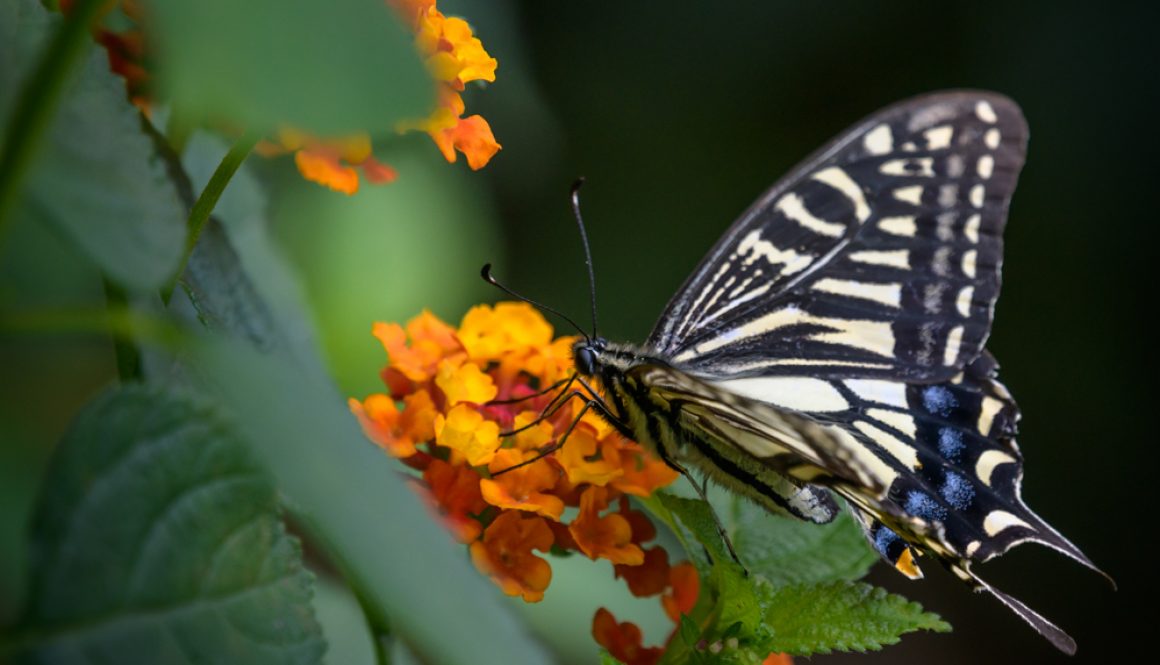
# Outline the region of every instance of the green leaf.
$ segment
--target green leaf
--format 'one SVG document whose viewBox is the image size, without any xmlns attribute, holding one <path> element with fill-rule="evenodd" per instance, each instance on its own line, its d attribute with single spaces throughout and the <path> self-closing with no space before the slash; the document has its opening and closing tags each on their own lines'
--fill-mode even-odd
<svg viewBox="0 0 1160 665">
<path fill-rule="evenodd" d="M 196 1 L 162 0 L 150 4 L 158 61 L 158 83 L 183 117 L 207 117 L 259 131 L 272 131 L 285 124 L 314 134 L 334 136 L 366 131 L 374 134 L 392 131 L 399 120 L 424 117 L 433 109 L 435 84 L 421 62 L 413 43 L 414 38 L 391 7 L 381 0 L 334 0 L 322 3 L 305 0 L 200 0 Z"/>
<path fill-rule="evenodd" d="M 190 345 L 190 360 L 210 388 L 234 409 L 251 449 L 275 478 L 307 529 L 322 543 L 370 610 L 389 617 L 392 629 L 422 661 L 452 665 L 477 663 L 482 652 L 494 661 L 513 664 L 546 662 L 547 657 L 499 598 L 499 590 L 469 565 L 463 546 L 454 541 L 399 472 L 401 467 L 367 439 L 333 387 L 283 353 L 261 353 L 239 342 L 205 340 Z M 446 626 L 456 627 L 451 639 Z"/>
<path fill-rule="evenodd" d="M 688 540 L 679 527 L 683 527 L 709 554 L 713 562 L 732 560 L 717 529 L 710 505 L 701 500 L 682 497 L 663 491 L 657 491 L 646 505 L 652 509 L 659 505 L 668 515 L 661 516 L 682 540 L 688 553 L 701 568 L 707 567 L 704 557 Z M 672 518 L 679 520 L 679 526 Z"/>
<path fill-rule="evenodd" d="M 836 581 L 852 581 L 862 578 L 879 557 L 868 545 L 861 529 L 848 511 L 844 511 L 830 524 L 820 525 L 772 514 L 749 501 L 733 497 L 734 508 L 730 534 L 740 557 L 750 572 L 760 574 L 775 586 Z"/>
<path fill-rule="evenodd" d="M 131 291 L 150 291 L 159 288 L 174 271 L 182 251 L 186 213 L 162 162 L 155 155 L 152 143 L 142 130 L 140 113 L 128 102 L 124 81 L 110 71 L 105 52 L 90 44 L 81 72 L 66 86 L 46 140 L 33 160 L 26 186 L 21 216 L 48 224 L 76 243 L 112 279 Z M 27 73 L 46 45 L 45 26 L 57 23 L 40 6 L 26 7 L 19 25 L 42 37 L 21 50 L 17 68 Z"/>
<path fill-rule="evenodd" d="M 298 543 L 286 534 L 277 515 L 277 494 L 212 408 L 188 398 L 140 387 L 129 387 L 102 395 L 81 412 L 55 454 L 33 526 L 29 601 L 23 624 L 32 636 L 30 661 L 56 663 L 167 662 L 317 663 L 325 647 L 310 605 L 312 576 L 303 568 Z"/>
<path fill-rule="evenodd" d="M 313 367 L 321 375 L 324 371 L 317 353 L 317 342 L 292 270 L 281 256 L 267 232 L 265 193 L 244 164 L 230 181 L 191 256 L 181 281 L 183 295 L 174 299 L 173 304 L 186 298 L 192 307 L 191 320 L 195 315 L 205 327 L 249 339 L 261 348 L 287 349 L 300 365 Z M 201 191 L 229 147 L 202 133 L 195 133 L 188 142 L 181 161 L 189 175 L 191 189 Z"/>
<path fill-rule="evenodd" d="M 902 634 L 918 630 L 948 632 L 952 627 L 935 614 L 923 611 L 919 604 L 864 583 L 833 582 L 829 583 L 798 585 L 773 589 L 763 602 L 766 607 L 765 621 L 772 628 L 773 636 L 768 645 L 770 650 L 800 655 L 837 651 L 857 651 L 876 650 L 885 645 L 897 643 Z"/>
</svg>

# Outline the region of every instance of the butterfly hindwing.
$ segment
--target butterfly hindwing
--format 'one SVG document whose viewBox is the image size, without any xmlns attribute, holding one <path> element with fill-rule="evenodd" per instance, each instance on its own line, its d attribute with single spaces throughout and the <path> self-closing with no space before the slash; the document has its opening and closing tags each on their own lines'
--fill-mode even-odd
<svg viewBox="0 0 1160 665">
<path fill-rule="evenodd" d="M 993 93 L 955 92 L 922 97 L 887 108 L 860 123 L 794 169 L 735 222 L 667 306 L 647 344 L 687 371 L 708 376 L 782 375 L 839 376 L 883 376 L 914 381 L 946 381 L 955 375 L 981 351 L 989 332 L 999 288 L 1003 230 L 1008 204 L 1024 159 L 1027 129 L 1017 105 Z"/>
</svg>

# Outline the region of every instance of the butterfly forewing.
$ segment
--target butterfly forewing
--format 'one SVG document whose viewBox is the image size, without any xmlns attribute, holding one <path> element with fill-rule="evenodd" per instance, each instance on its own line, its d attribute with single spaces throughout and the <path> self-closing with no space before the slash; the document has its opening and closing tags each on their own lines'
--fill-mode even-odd
<svg viewBox="0 0 1160 665">
<path fill-rule="evenodd" d="M 765 375 L 879 376 L 916 381 L 947 381 L 979 354 L 988 335 L 999 288 L 1003 229 L 1010 199 L 1024 158 L 1028 130 L 1017 106 L 1006 98 L 989 93 L 962 92 L 927 96 L 892 106 L 868 118 L 794 169 L 736 221 L 667 306 L 648 344 L 687 372 L 712 377 Z"/>
</svg>

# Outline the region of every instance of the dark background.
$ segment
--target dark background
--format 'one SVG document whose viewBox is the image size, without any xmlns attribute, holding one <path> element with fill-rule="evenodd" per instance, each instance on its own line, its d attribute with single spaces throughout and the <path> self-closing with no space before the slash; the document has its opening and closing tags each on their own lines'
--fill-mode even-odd
<svg viewBox="0 0 1160 665">
<path fill-rule="evenodd" d="M 589 302 L 581 251 L 568 206 L 568 189 L 577 175 L 588 177 L 582 201 L 596 263 L 602 333 L 615 340 L 642 342 L 669 297 L 733 218 L 802 157 L 863 116 L 899 99 L 939 89 L 968 87 L 999 90 L 1021 104 L 1031 128 L 1029 155 L 1010 213 L 1002 294 L 990 346 L 1024 412 L 1020 440 L 1027 461 L 1023 495 L 1028 504 L 1116 579 L 1119 592 L 1091 572 L 1044 548 L 1021 547 L 978 572 L 1067 630 L 1080 644 L 1074 664 L 1127 660 L 1151 641 L 1155 610 L 1154 522 L 1156 354 L 1143 324 L 1156 305 L 1157 93 L 1156 22 L 1138 6 L 1044 2 L 571 2 L 439 0 L 440 10 L 467 17 L 500 65 L 496 84 L 466 93 L 469 112 L 486 116 L 505 149 L 480 173 L 445 164 L 424 136 L 397 141 L 381 156 L 401 170 L 399 182 L 348 198 L 302 182 L 288 162 L 251 161 L 247 168 L 269 191 L 270 227 L 300 279 L 334 373 L 345 394 L 361 396 L 376 389 L 383 352 L 369 333 L 372 320 L 405 321 L 425 306 L 456 323 L 470 304 L 498 298 L 478 280 L 478 268 L 488 260 L 510 285 L 586 321 Z M 115 374 L 108 340 L 63 336 L 0 340 L 0 620 L 14 616 L 22 586 L 24 526 L 47 455 L 77 409 Z M 956 627 L 952 635 L 913 635 L 871 657 L 817 657 L 821 662 L 1005 663 L 1068 662 L 1006 609 L 927 564 L 927 580 L 913 583 L 880 565 L 871 578 L 941 614 Z M 67 308 L 102 303 L 99 276 L 59 240 L 34 227 L 16 226 L 0 255 L 0 288 L 8 302 Z M 605 605 L 602 588 L 622 588 L 603 567 L 571 578 L 576 557 L 552 564 L 559 574 L 543 605 L 528 610 L 544 633 L 569 634 L 578 646 L 557 648 L 586 663 L 592 610 L 569 595 L 569 588 Z"/>
<path fill-rule="evenodd" d="M 978 571 L 1070 632 L 1080 644 L 1076 662 L 1109 662 L 1148 642 L 1155 618 L 1152 483 L 1156 482 L 1155 351 L 1143 325 L 1156 305 L 1156 146 L 1157 53 L 1154 20 L 1126 4 L 974 2 L 830 2 L 668 3 L 606 2 L 518 4 L 512 18 L 525 38 L 526 66 L 555 122 L 551 132 L 521 120 L 519 110 L 506 107 L 501 78 L 478 103 L 506 145 L 492 170 L 510 255 L 502 273 L 521 288 L 586 321 L 585 279 L 574 226 L 568 218 L 566 189 L 573 176 L 588 176 L 582 202 L 595 256 L 603 332 L 612 339 L 642 341 L 673 291 L 735 216 L 799 159 L 863 116 L 893 101 L 932 90 L 965 87 L 1001 91 L 1021 104 L 1031 128 L 1029 157 L 1013 202 L 1006 240 L 1004 284 L 990 347 L 1023 411 L 1020 441 L 1026 457 L 1024 499 L 1117 580 L 1120 590 L 1044 547 L 1022 547 Z M 995 599 L 974 595 L 929 562 L 926 582 L 910 583 L 881 566 L 873 580 L 922 602 L 955 625 L 952 636 L 910 635 L 868 662 L 1017 663 L 1066 661 Z"/>
</svg>

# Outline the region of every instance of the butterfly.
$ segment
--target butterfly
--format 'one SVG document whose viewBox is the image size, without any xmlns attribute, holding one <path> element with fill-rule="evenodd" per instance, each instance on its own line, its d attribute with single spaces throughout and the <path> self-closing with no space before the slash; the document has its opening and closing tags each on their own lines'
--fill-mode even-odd
<svg viewBox="0 0 1160 665">
<path fill-rule="evenodd" d="M 974 588 L 994 595 L 1063 652 L 1075 653 L 1075 640 L 1038 613 L 979 578 L 971 568 L 1025 542 L 1038 542 L 1100 572 L 1081 551 L 1026 506 L 1021 498 L 1022 456 L 1015 440 L 1020 413 L 1010 393 L 997 378 L 997 362 L 985 348 L 999 292 L 1004 229 L 1008 208 L 1025 157 L 1028 131 L 1020 109 L 1011 99 L 989 92 L 955 91 L 925 95 L 889 106 L 846 130 L 772 186 L 729 228 L 670 301 L 643 346 L 608 342 L 594 332 L 577 341 L 572 351 L 579 378 L 599 384 L 587 392 L 586 402 L 626 436 L 643 444 L 691 480 L 687 466 L 771 510 L 823 524 L 836 518 L 841 497 L 860 523 L 872 547 L 894 568 L 909 578 L 920 578 L 919 555 L 930 556 Z M 581 222 L 590 279 L 595 291 L 591 257 Z"/>
</svg>

